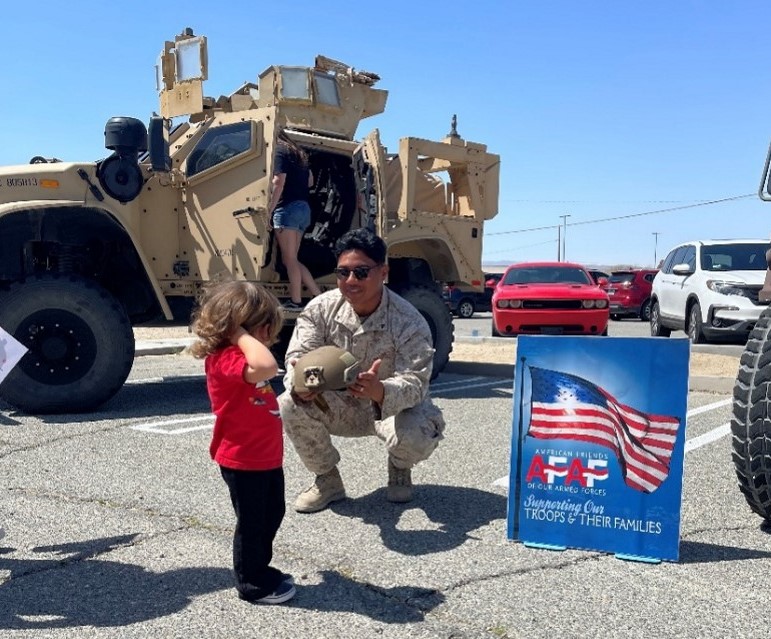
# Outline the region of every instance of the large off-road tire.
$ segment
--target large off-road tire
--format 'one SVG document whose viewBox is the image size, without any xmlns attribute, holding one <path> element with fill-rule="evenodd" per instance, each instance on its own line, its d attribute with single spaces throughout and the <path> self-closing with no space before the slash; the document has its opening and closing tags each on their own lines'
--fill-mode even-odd
<svg viewBox="0 0 771 639">
<path fill-rule="evenodd" d="M 740 366 L 734 387 L 733 414 L 731 425 L 733 449 L 732 456 L 740 490 L 752 510 L 771 523 L 771 398 L 769 394 L 771 390 L 771 308 L 767 308 L 762 314 L 751 333 L 740 360 Z"/>
<path fill-rule="evenodd" d="M 0 385 L 0 398 L 28 413 L 68 413 L 92 410 L 112 397 L 121 387 L 129 374 L 134 358 L 134 338 L 131 325 L 124 309 L 111 294 L 96 284 L 76 276 L 40 276 L 13 285 L 0 294 L 0 326 L 30 350 Z"/>
<path fill-rule="evenodd" d="M 428 323 L 433 339 L 435 352 L 431 379 L 435 379 L 448 363 L 454 339 L 454 327 L 451 314 L 439 291 L 426 286 L 412 286 L 395 291 L 415 306 Z"/>
</svg>

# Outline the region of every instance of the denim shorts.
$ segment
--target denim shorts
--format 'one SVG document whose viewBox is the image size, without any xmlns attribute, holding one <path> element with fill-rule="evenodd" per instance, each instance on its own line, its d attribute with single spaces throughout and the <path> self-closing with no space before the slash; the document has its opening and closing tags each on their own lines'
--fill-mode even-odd
<svg viewBox="0 0 771 639">
<path fill-rule="evenodd" d="M 282 228 L 296 230 L 303 234 L 310 224 L 311 220 L 311 211 L 308 202 L 303 200 L 296 200 L 275 209 L 273 215 L 273 226 L 277 229 Z"/>
</svg>

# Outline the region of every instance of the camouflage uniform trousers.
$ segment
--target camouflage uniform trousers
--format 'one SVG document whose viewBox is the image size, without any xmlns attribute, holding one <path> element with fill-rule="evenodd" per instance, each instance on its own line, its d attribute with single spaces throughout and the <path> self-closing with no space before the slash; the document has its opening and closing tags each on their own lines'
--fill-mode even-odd
<svg viewBox="0 0 771 639">
<path fill-rule="evenodd" d="M 305 402 L 297 401 L 288 391 L 279 396 L 279 405 L 285 430 L 301 460 L 309 471 L 317 475 L 324 474 L 336 466 L 340 460 L 340 454 L 333 444 L 331 436 L 354 437 L 376 436 L 384 442 L 389 455 L 397 468 L 410 468 L 431 455 L 442 438 L 445 424 L 441 411 L 427 397 L 421 404 L 403 411 L 393 416 L 380 420 L 371 401 L 353 397 L 344 391 L 321 393 L 326 406 L 322 408 L 314 401 Z"/>
</svg>

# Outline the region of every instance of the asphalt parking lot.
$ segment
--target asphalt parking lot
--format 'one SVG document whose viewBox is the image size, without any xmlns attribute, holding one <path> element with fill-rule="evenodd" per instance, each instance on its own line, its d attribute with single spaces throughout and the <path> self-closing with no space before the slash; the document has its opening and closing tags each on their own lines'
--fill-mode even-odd
<svg viewBox="0 0 771 639">
<path fill-rule="evenodd" d="M 275 565 L 296 575 L 299 595 L 287 606 L 253 607 L 238 601 L 231 586 L 230 542 L 233 520 L 225 488 L 207 452 L 211 423 L 200 362 L 182 354 L 137 358 L 129 383 L 102 411 L 87 415 L 28 417 L 0 405 L 0 521 L 7 535 L 0 543 L 0 634 L 18 637 L 453 637 L 529 637 L 551 632 L 569 636 L 750 637 L 765 625 L 765 611 L 752 592 L 763 592 L 771 553 L 771 540 L 736 490 L 727 431 L 731 397 L 722 394 L 690 393 L 679 561 L 652 565 L 623 561 L 602 552 L 536 550 L 505 539 L 512 405 L 511 378 L 441 374 L 431 389 L 449 424 L 445 439 L 432 457 L 415 470 L 416 499 L 403 507 L 385 502 L 386 458 L 377 440 L 338 440 L 349 499 L 319 514 L 303 515 L 288 511 L 275 545 Z M 288 504 L 311 480 L 288 444 L 285 465 Z"/>
</svg>

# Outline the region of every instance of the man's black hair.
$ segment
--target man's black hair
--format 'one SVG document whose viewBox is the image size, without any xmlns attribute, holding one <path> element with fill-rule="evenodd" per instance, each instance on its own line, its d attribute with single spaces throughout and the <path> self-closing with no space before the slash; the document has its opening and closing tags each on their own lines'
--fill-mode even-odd
<svg viewBox="0 0 771 639">
<path fill-rule="evenodd" d="M 339 238 L 335 245 L 335 257 L 339 258 L 342 253 L 351 250 L 359 250 L 378 264 L 385 264 L 386 261 L 387 249 L 385 242 L 373 232 L 365 228 L 358 228 L 347 232 Z"/>
</svg>

